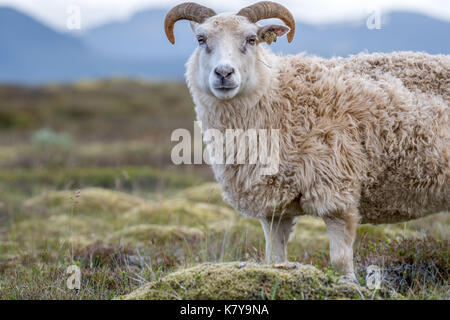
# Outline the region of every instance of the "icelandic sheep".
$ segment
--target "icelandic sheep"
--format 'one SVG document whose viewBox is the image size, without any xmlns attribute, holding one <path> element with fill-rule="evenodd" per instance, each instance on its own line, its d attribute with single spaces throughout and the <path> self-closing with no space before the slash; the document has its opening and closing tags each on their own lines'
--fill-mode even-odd
<svg viewBox="0 0 450 320">
<path fill-rule="evenodd" d="M 286 35 L 291 42 L 295 32 L 295 20 L 285 7 L 266 0 L 243 9 L 237 14 L 216 14 L 213 10 L 194 3 L 184 3 L 172 9 L 166 17 L 165 28 L 168 39 L 174 44 L 173 30 L 175 22 L 182 19 L 188 20 L 200 44 L 187 63 L 187 83 L 194 101 L 198 120 L 202 122 L 203 130 L 213 128 L 217 130 L 262 128 L 280 130 L 279 154 L 280 160 L 278 175 L 266 176 L 258 175 L 258 164 L 212 164 L 215 175 L 222 187 L 224 199 L 243 214 L 260 220 L 266 237 L 266 263 L 283 263 L 286 259 L 286 246 L 298 216 L 307 214 L 324 218 L 329 235 L 331 264 L 346 276 L 355 279 L 353 264 L 353 244 L 358 223 L 392 223 L 419 218 L 450 209 L 450 57 L 446 55 L 429 55 L 424 53 L 396 52 L 389 54 L 361 54 L 347 58 L 325 59 L 301 54 L 294 56 L 277 56 L 260 44 L 275 42 L 276 38 Z M 286 25 L 259 26 L 255 22 L 270 18 L 280 18 Z"/>
</svg>

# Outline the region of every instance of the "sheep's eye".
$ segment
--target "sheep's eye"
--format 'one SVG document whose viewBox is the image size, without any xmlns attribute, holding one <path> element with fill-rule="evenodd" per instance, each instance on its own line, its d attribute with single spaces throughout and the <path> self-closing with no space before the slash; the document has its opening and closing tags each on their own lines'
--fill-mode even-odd
<svg viewBox="0 0 450 320">
<path fill-rule="evenodd" d="M 206 43 L 206 37 L 204 36 L 197 36 L 197 38 L 199 45 L 202 45 Z"/>
<path fill-rule="evenodd" d="M 257 41 L 256 36 L 251 36 L 247 38 L 247 43 L 253 46 L 256 45 Z"/>
</svg>

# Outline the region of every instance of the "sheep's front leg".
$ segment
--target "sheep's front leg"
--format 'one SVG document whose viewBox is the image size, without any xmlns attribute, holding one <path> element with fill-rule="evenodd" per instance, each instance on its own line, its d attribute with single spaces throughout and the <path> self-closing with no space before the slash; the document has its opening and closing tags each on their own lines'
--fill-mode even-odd
<svg viewBox="0 0 450 320">
<path fill-rule="evenodd" d="M 294 228 L 296 220 L 295 217 L 286 217 L 280 218 L 275 217 L 273 218 L 266 218 L 260 219 L 260 221 L 264 231 L 266 242 L 266 252 L 265 250 L 266 262 L 267 264 L 278 263 L 282 263 L 286 262 L 287 249 L 287 245 L 290 236 Z"/>
<path fill-rule="evenodd" d="M 324 220 L 328 231 L 330 244 L 330 256 L 333 267 L 344 275 L 352 280 L 356 280 L 353 264 L 353 244 L 356 236 L 357 218 L 357 214 L 350 213 L 346 215 L 339 215 L 324 217 Z"/>
</svg>

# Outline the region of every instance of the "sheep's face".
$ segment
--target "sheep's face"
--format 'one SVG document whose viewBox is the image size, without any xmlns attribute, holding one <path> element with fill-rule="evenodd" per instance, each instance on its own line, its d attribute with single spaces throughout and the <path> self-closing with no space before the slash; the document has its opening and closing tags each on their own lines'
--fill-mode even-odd
<svg viewBox="0 0 450 320">
<path fill-rule="evenodd" d="M 259 43 L 267 41 L 269 33 L 275 37 L 285 35 L 290 29 L 283 26 L 271 26 L 261 27 L 256 24 L 249 22 L 247 18 L 231 14 L 220 14 L 210 18 L 200 25 L 191 21 L 191 26 L 197 38 L 199 45 L 196 52 L 198 68 L 195 81 L 200 88 L 221 100 L 231 99 L 238 95 L 253 91 L 258 86 L 261 75 L 257 72 L 257 64 L 262 63 L 259 52 Z"/>
</svg>

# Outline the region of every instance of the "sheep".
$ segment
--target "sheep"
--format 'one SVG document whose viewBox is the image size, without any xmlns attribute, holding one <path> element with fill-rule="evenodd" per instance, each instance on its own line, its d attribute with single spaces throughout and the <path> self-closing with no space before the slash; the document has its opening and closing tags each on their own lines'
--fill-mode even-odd
<svg viewBox="0 0 450 320">
<path fill-rule="evenodd" d="M 213 128 L 222 132 L 229 128 L 248 130 L 254 128 L 276 129 L 280 131 L 279 154 L 279 172 L 271 176 L 258 175 L 260 164 L 211 164 L 215 175 L 222 188 L 224 199 L 245 216 L 260 219 L 266 240 L 266 263 L 286 263 L 286 247 L 299 216 L 310 215 L 323 218 L 329 236 L 331 265 L 346 278 L 354 281 L 353 248 L 357 225 L 361 223 L 381 224 L 413 220 L 450 209 L 450 57 L 446 55 L 429 55 L 425 53 L 403 52 L 367 54 L 327 59 L 303 54 L 288 56 L 274 55 L 263 43 L 270 44 L 286 34 L 290 43 L 295 35 L 295 19 L 285 7 L 273 2 L 263 1 L 243 9 L 237 14 L 228 13 L 216 14 L 213 10 L 194 3 L 184 3 L 172 9 L 166 16 L 165 31 L 170 42 L 175 43 L 173 31 L 175 22 L 182 19 L 189 20 L 199 45 L 187 62 L 186 82 L 194 101 L 197 119 L 202 122 L 203 130 Z M 257 21 L 270 18 L 280 18 L 286 25 L 258 26 Z"/>
</svg>

